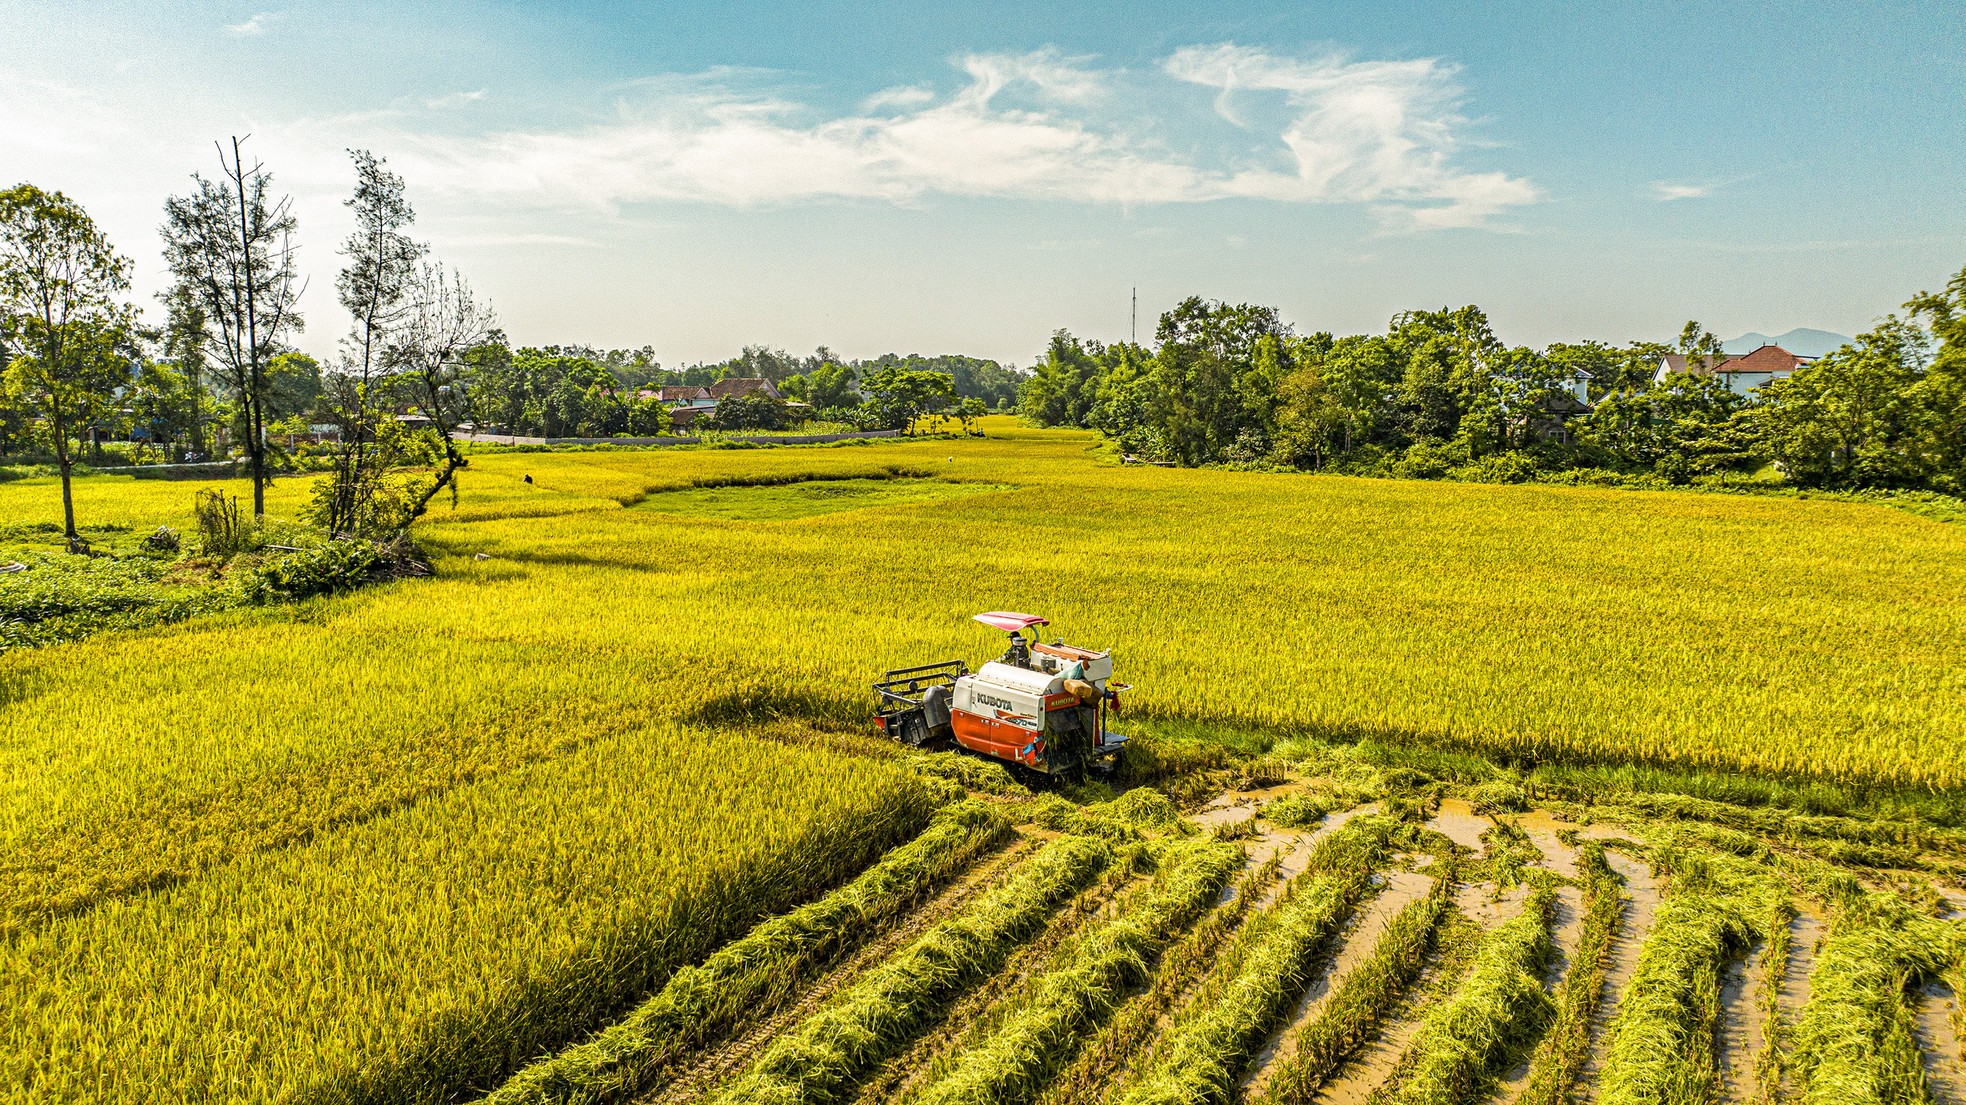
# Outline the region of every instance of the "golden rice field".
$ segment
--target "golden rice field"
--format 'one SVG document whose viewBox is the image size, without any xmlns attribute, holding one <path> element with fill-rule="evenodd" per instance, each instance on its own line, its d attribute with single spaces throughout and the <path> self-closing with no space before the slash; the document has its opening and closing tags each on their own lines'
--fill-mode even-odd
<svg viewBox="0 0 1966 1105">
<path fill-rule="evenodd" d="M 420 527 L 439 576 L 0 657 L 0 1101 L 429 1101 L 467 1098 L 619 1019 L 760 920 L 880 872 L 868 863 L 923 829 L 945 792 L 896 763 L 749 733 L 864 720 L 867 682 L 888 666 L 994 653 L 997 641 L 968 615 L 997 607 L 1045 613 L 1070 640 L 1116 648 L 1132 715 L 1257 746 L 1277 739 L 1474 750 L 1499 761 L 1633 762 L 1959 795 L 1966 760 L 1966 530 L 1873 505 L 1720 496 L 1422 483 L 1120 467 L 1099 459 L 1089 435 L 989 422 L 989 438 L 829 448 L 479 455 L 465 474 L 461 500 Z M 1031 1055 L 1125 1014 L 1089 999 L 1007 950 L 1083 911 L 1058 942 L 1114 996 L 1151 991 L 1175 947 L 1093 922 L 1146 910 L 1171 933 L 1204 925 L 1229 867 L 1161 831 L 1062 836 L 1097 842 L 970 871 L 915 872 L 911 903 L 971 885 L 959 928 L 919 955 L 968 964 L 976 1048 Z M 1085 1071 L 1081 1100 L 1213 1100 L 1150 1079 L 1238 1050 L 1331 937 L 1378 889 L 1344 882 L 1344 871 L 1415 869 L 1429 794 L 1399 824 L 1312 864 L 1330 877 L 1251 910 L 1250 963 L 1296 962 L 1247 982 L 1200 957 L 1195 1023 L 1137 1077 Z M 898 938 L 882 976 L 847 984 L 802 1036 L 804 982 L 790 990 L 773 1042 L 698 1088 L 736 1100 L 847 1100 L 880 1087 L 941 1100 L 1023 1100 L 1067 1071 L 961 1073 L 926 1051 L 847 1057 L 837 1095 L 782 1085 L 786 1072 L 898 1008 L 945 1009 Z M 82 523 L 188 524 L 193 484 L 99 476 L 76 484 Z M 1545 961 L 1528 920 L 1509 938 L 1463 940 L 1480 1007 L 1520 990 Z M 1733 951 L 1770 938 L 1773 891 L 1731 882 L 1724 848 L 1701 868 L 1707 895 L 1746 918 L 1716 939 Z M 0 521 L 58 519 L 52 480 L 0 483 Z M 1956 843 L 1897 834 L 1887 867 L 1918 864 Z M 274 514 L 297 510 L 306 482 L 285 480 L 268 497 Z M 661 1045 L 694 1062 L 726 1044 L 695 1038 Z M 1549 1022 L 1568 1016 L 1554 975 Z M 1870 847 L 1846 826 L 1822 838 Z"/>
</svg>

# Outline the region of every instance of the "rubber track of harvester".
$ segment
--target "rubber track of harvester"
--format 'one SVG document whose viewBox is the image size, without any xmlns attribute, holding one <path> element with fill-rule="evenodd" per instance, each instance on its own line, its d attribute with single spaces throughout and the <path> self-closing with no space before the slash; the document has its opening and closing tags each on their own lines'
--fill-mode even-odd
<svg viewBox="0 0 1966 1105">
<path fill-rule="evenodd" d="M 1022 836 L 979 862 L 962 878 L 906 917 L 901 923 L 814 982 L 795 1003 L 762 1020 L 743 1035 L 708 1051 L 664 1084 L 639 1099 L 645 1105 L 682 1105 L 702 1099 L 755 1058 L 770 1041 L 813 1013 L 843 987 L 993 887 L 1005 881 L 1042 841 Z"/>
<path fill-rule="evenodd" d="M 903 1099 L 923 1089 L 935 1057 L 958 1043 L 971 1026 L 999 1001 L 1023 988 L 1066 942 L 1104 912 L 1125 887 L 1138 884 L 1140 876 L 1128 866 L 1116 865 L 1091 887 L 1079 894 L 1050 921 L 1045 931 L 1016 952 L 1004 968 L 962 998 L 938 1026 L 919 1038 L 908 1050 L 889 1062 L 865 1085 L 856 1100 L 856 1105 L 873 1105 Z"/>
</svg>

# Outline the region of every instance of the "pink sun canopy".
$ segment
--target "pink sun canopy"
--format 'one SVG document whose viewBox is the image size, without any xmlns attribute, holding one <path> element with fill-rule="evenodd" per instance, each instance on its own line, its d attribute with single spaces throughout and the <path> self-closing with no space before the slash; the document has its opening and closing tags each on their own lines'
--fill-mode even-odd
<svg viewBox="0 0 1966 1105">
<path fill-rule="evenodd" d="M 1040 616 L 1004 611 L 993 611 L 975 615 L 974 620 L 989 626 L 1011 633 L 1033 626 L 1049 624 L 1048 619 Z"/>
</svg>

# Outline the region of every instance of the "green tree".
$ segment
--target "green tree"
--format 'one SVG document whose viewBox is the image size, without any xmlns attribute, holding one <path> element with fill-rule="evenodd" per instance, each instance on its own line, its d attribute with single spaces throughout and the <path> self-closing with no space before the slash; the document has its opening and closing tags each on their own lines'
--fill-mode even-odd
<svg viewBox="0 0 1966 1105">
<path fill-rule="evenodd" d="M 484 348 L 497 333 L 491 308 L 478 300 L 460 273 L 425 263 L 408 289 L 409 309 L 392 337 L 388 356 L 392 392 L 430 421 L 422 436 L 431 461 L 418 486 L 405 494 L 407 508 L 400 524 L 405 527 L 423 514 L 434 497 L 448 488 L 455 502 L 457 473 L 469 463 L 454 436 L 460 424 L 468 419 L 474 404 L 470 393 Z"/>
<path fill-rule="evenodd" d="M 1190 297 L 1161 316 L 1156 333 L 1159 348 L 1154 359 L 1153 420 L 1170 458 L 1189 465 L 1221 460 L 1237 442 L 1268 438 L 1267 410 L 1275 382 L 1292 368 L 1285 357 L 1283 341 L 1290 334 L 1274 308 L 1244 304 L 1236 305 Z"/>
<path fill-rule="evenodd" d="M 713 419 L 720 428 L 728 430 L 780 430 L 791 424 L 790 412 L 786 403 L 761 391 L 753 391 L 720 400 Z"/>
<path fill-rule="evenodd" d="M 140 364 L 134 386 L 123 396 L 133 424 L 154 443 L 169 448 L 177 443 L 192 440 L 199 431 L 202 398 L 183 372 L 170 362 L 145 360 Z"/>
<path fill-rule="evenodd" d="M 871 422 L 882 429 L 901 429 L 913 435 L 917 423 L 925 418 L 940 416 L 955 398 L 953 377 L 946 373 L 913 370 L 897 367 L 887 367 L 868 373 L 863 382 L 868 398 L 865 405 Z"/>
<path fill-rule="evenodd" d="M 1345 455 L 1362 446 L 1391 444 L 1394 434 L 1395 402 L 1404 373 L 1403 357 L 1397 345 L 1389 337 L 1374 335 L 1344 337 L 1333 342 L 1323 361 L 1323 382 L 1342 417 L 1337 452 Z"/>
<path fill-rule="evenodd" d="M 176 284 L 160 295 L 166 309 L 166 321 L 162 335 L 163 354 L 183 381 L 190 420 L 187 437 L 192 451 L 201 458 L 209 454 L 205 428 L 214 412 L 213 405 L 206 382 L 209 370 L 206 358 L 206 349 L 209 338 L 206 315 L 196 296 L 182 284 Z"/>
<path fill-rule="evenodd" d="M 1910 389 L 1918 413 L 1914 447 L 1933 487 L 1954 494 L 1966 494 L 1966 268 L 1962 268 L 1940 293 L 1921 292 L 1905 305 L 1914 318 L 1924 319 L 1939 347 L 1920 379 Z"/>
<path fill-rule="evenodd" d="M 983 400 L 972 396 L 961 399 L 956 405 L 953 412 L 955 417 L 959 420 L 962 430 L 966 434 L 975 433 L 974 423 L 989 412 L 989 408 Z"/>
<path fill-rule="evenodd" d="M 1677 342 L 1677 352 L 1686 357 L 1690 365 L 1697 360 L 1709 366 L 1716 365 L 1725 355 L 1722 341 L 1708 331 L 1697 321 L 1689 320 L 1683 327 Z"/>
<path fill-rule="evenodd" d="M 292 236 L 297 228 L 290 197 L 273 197 L 271 175 L 258 162 L 250 170 L 243 165 L 241 139 L 233 138 L 229 161 L 221 149 L 221 181 L 213 182 L 194 174 L 191 195 L 166 199 L 165 256 L 180 286 L 195 300 L 207 319 L 206 345 L 226 373 L 247 431 L 244 444 L 251 462 L 255 517 L 264 515 L 264 490 L 268 477 L 266 440 L 269 393 L 268 364 L 284 347 L 284 338 L 303 324 L 296 308 L 300 287 Z"/>
<path fill-rule="evenodd" d="M 1143 347 L 1128 342 L 1105 347 L 1103 354 L 1104 368 L 1097 388 L 1095 405 L 1088 416 L 1088 424 L 1102 432 L 1128 453 L 1142 455 L 1158 460 L 1168 459 L 1153 414 L 1160 406 L 1154 395 L 1153 355 Z"/>
<path fill-rule="evenodd" d="M 12 355 L 5 368 L 7 389 L 28 413 L 45 421 L 60 473 L 66 538 L 72 551 L 85 549 L 76 527 L 71 480 L 74 442 L 107 413 L 117 389 L 130 381 L 130 364 L 122 348 L 130 339 L 134 321 L 129 307 L 119 299 L 129 287 L 129 263 L 118 255 L 81 206 L 61 193 L 21 184 L 0 193 L 0 335 Z"/>
<path fill-rule="evenodd" d="M 1811 486 L 1874 488 L 1924 485 L 1930 472 L 1917 446 L 1926 424 L 1919 388 L 1928 350 L 1926 333 L 1913 324 L 1892 315 L 1853 342 L 1760 389 L 1760 401 L 1743 415 L 1759 442 L 1793 480 Z"/>
<path fill-rule="evenodd" d="M 1494 379 L 1496 365 L 1508 352 L 1494 334 L 1484 313 L 1472 304 L 1461 308 L 1405 312 L 1393 318 L 1388 336 L 1404 369 L 1394 393 L 1394 421 L 1402 433 L 1402 444 L 1452 441 L 1460 434 L 1462 418 L 1479 405 L 1485 419 L 1497 419 Z M 1493 434 L 1483 430 L 1483 441 Z"/>
<path fill-rule="evenodd" d="M 1026 418 L 1041 426 L 1087 426 L 1097 398 L 1098 383 L 1102 368 L 1101 349 L 1097 343 L 1083 343 L 1067 330 L 1060 329 L 1054 332 L 1044 357 L 1034 367 L 1032 374 L 1023 380 L 1018 390 L 1019 409 Z"/>
<path fill-rule="evenodd" d="M 805 374 L 791 378 L 800 382 L 799 393 L 796 398 L 819 410 L 850 406 L 858 401 L 855 369 L 838 362 L 827 362 L 810 368 Z M 787 391 L 788 398 L 793 392 Z"/>
</svg>

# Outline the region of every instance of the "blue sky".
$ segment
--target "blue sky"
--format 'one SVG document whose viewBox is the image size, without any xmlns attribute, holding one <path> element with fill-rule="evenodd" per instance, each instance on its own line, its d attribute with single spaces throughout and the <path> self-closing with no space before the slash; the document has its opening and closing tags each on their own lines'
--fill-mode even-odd
<svg viewBox="0 0 1966 1105">
<path fill-rule="evenodd" d="M 1129 288 L 1139 287 L 1143 335 L 1157 312 L 1187 294 L 1278 305 L 1301 330 L 1371 331 L 1400 309 L 1479 302 L 1509 342 L 1670 337 L 1690 317 L 1725 335 L 1812 326 L 1852 333 L 1966 263 L 1966 20 L 1952 3 L 1786 4 L 1019 4 L 939 8 L 929 4 L 39 3 L 0 0 L 0 22 L 19 43 L 0 91 L 0 176 L 62 189 L 85 203 L 134 261 L 145 298 L 162 284 L 155 231 L 163 197 L 214 166 L 211 140 L 242 132 L 296 199 L 310 284 L 304 347 L 326 356 L 346 323 L 332 297 L 351 145 L 373 148 L 408 178 L 421 234 L 488 296 L 515 341 L 654 347 L 665 364 L 719 358 L 755 341 L 802 351 L 824 341 L 845 354 L 962 351 L 1028 364 L 1056 326 L 1106 340 L 1127 336 Z"/>
</svg>

